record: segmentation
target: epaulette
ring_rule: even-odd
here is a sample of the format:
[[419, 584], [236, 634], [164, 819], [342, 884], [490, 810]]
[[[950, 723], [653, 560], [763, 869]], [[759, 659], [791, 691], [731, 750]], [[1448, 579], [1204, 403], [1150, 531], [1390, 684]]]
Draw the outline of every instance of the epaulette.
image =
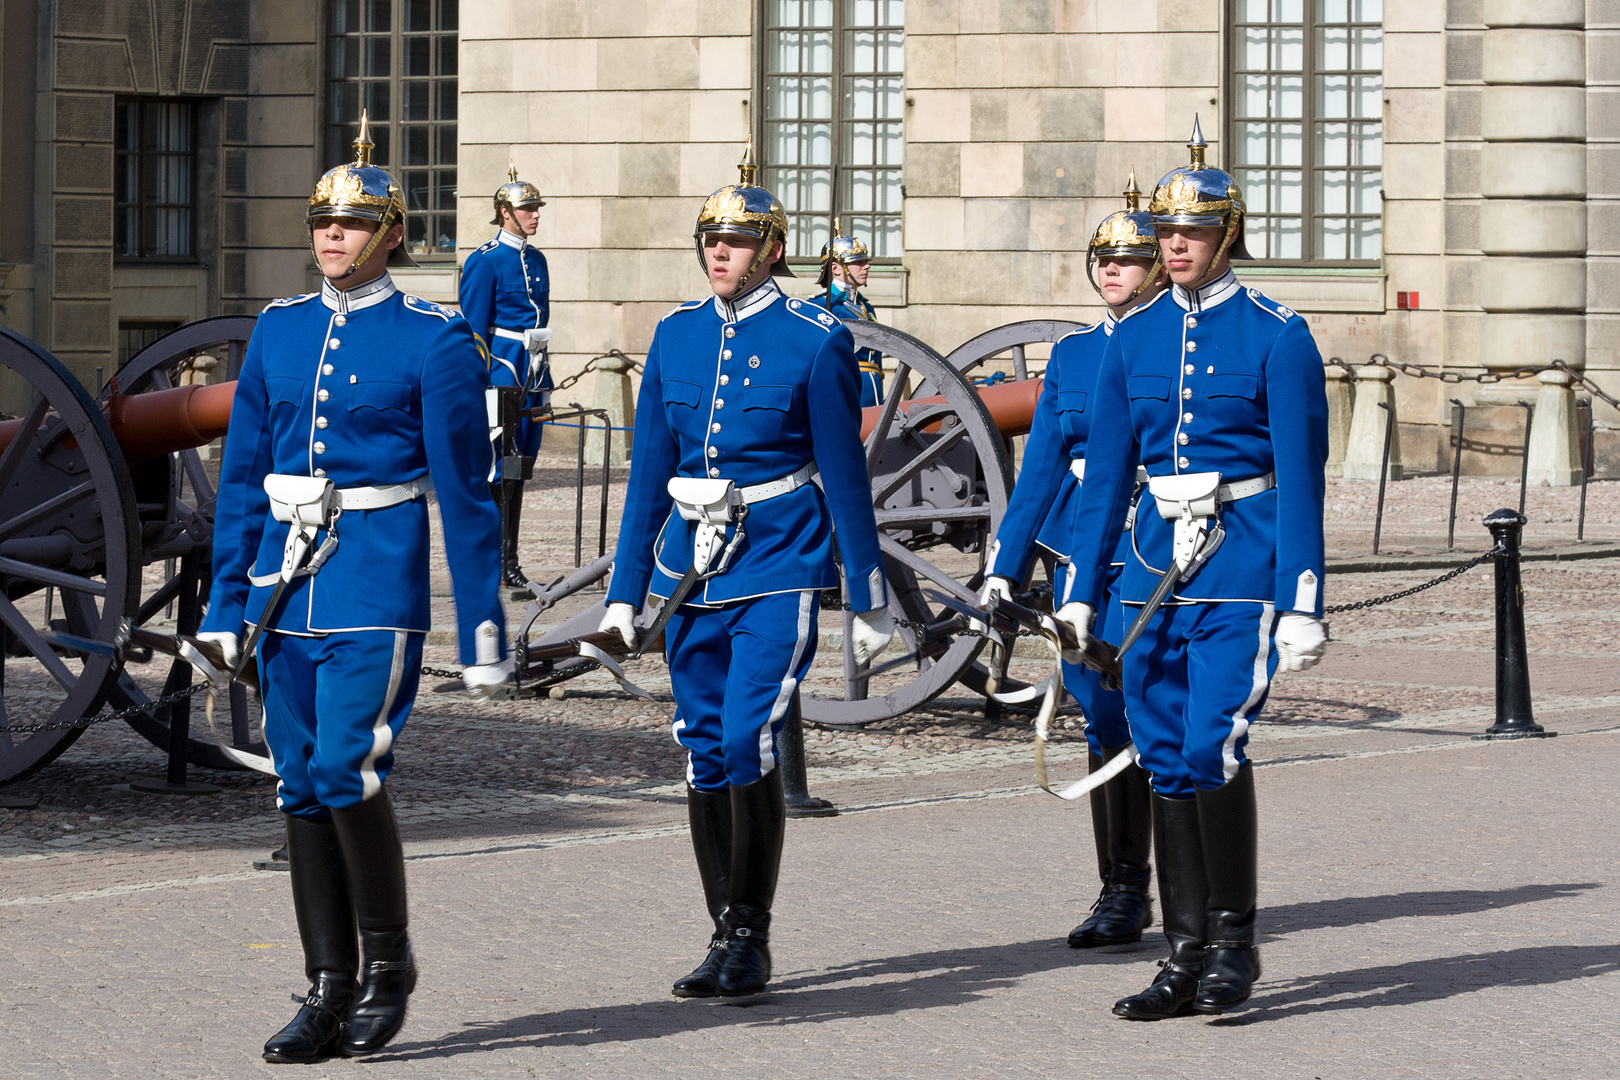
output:
[[829, 333], [840, 325], [839, 319], [827, 311], [816, 307], [818, 313], [814, 316], [808, 315], [802, 312], [806, 302], [797, 298], [789, 298], [786, 304], [788, 311], [805, 321], [812, 324]]
[[1262, 293], [1257, 289], [1251, 287], [1245, 289], [1247, 296], [1256, 306], [1284, 322], [1299, 315], [1296, 311], [1276, 301]]
[[273, 308], [288, 307], [304, 303], [319, 296], [319, 293], [313, 292], [296, 296], [272, 300], [263, 310], [267, 311]]
[[1152, 299], [1133, 308], [1124, 315], [1116, 318], [1116, 327], [1125, 320], [1136, 316], [1154, 307], [1171, 295], [1172, 289], [1167, 287]]
[[457, 317], [457, 313], [432, 302], [410, 294], [402, 294], [404, 305], [407, 309], [424, 314], [437, 316], [447, 322]]
[[499, 239], [492, 239], [474, 250], [477, 253], [487, 253], [495, 249], [499, 244]]
[[710, 302], [707, 298], [688, 302], [678, 305], [666, 313], [660, 320], [667, 319], [680, 312], [695, 310]]
[[1070, 337], [1087, 335], [1100, 329], [1104, 326], [1104, 320], [1098, 320], [1097, 322], [1080, 327], [1062, 336], [1054, 342], [1054, 346]]

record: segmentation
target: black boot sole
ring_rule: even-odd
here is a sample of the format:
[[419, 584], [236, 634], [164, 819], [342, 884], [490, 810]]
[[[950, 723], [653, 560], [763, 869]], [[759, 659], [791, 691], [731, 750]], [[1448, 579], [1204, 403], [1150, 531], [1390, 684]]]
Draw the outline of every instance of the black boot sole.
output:
[[1212, 1005], [1195, 1003], [1189, 1006], [1189, 1011], [1196, 1014], [1213, 1016], [1220, 1015], [1247, 1002], [1252, 995], [1252, 991], [1233, 1001], [1219, 1005]]
[[1091, 934], [1081, 939], [1071, 934], [1067, 939], [1068, 948], [1079, 949], [1089, 949], [1115, 945], [1131, 944], [1141, 942], [1143, 934], [1141, 930], [1132, 934], [1116, 937]]

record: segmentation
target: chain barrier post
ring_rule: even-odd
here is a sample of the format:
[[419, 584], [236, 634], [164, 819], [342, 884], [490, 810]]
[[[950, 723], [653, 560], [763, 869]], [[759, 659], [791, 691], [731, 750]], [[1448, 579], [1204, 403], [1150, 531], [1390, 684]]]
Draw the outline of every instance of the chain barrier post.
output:
[[1533, 404], [1520, 398], [1517, 405], [1525, 410], [1525, 432], [1521, 463], [1521, 477], [1518, 512], [1522, 517], [1526, 504], [1526, 489], [1530, 450], [1530, 442], [1533, 423]]
[[1394, 420], [1394, 411], [1388, 403], [1380, 401], [1375, 404], [1385, 412], [1385, 430], [1379, 488], [1372, 553], [1378, 555], [1381, 536], [1381, 527], [1385, 501], [1385, 494], [1389, 473], [1389, 462], [1391, 439]]
[[1578, 542], [1584, 542], [1584, 526], [1587, 502], [1587, 488], [1593, 468], [1594, 452], [1595, 411], [1591, 400], [1577, 403], [1585, 407], [1587, 414], [1585, 452], [1583, 456], [1581, 488], [1577, 536]]
[[1495, 564], [1496, 694], [1496, 722], [1476, 739], [1548, 737], [1557, 733], [1547, 731], [1533, 719], [1529, 678], [1520, 563], [1520, 544], [1526, 519], [1522, 514], [1503, 508], [1484, 518], [1484, 524], [1496, 541], [1491, 554]]
[[837, 815], [837, 808], [828, 800], [810, 796], [808, 792], [802, 716], [799, 693], [795, 692], [792, 698], [778, 745], [787, 817], [824, 817]]
[[1457, 398], [1453, 398], [1449, 401], [1454, 407], [1456, 439], [1452, 472], [1450, 508], [1448, 523], [1448, 551], [1454, 550], [1454, 536], [1460, 476], [1460, 461], [1462, 452], [1466, 410], [1466, 406]]

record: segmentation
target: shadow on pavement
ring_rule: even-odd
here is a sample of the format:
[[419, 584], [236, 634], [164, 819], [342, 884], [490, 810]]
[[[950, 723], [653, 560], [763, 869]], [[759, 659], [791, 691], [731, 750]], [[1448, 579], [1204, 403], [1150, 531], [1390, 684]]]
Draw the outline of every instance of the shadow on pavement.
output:
[[1600, 883], [1533, 884], [1494, 890], [1440, 890], [1311, 901], [1274, 907], [1262, 907], [1259, 914], [1262, 941], [1273, 940], [1294, 932], [1354, 926], [1400, 918], [1468, 914], [1569, 897], [1599, 887]]
[[1253, 1011], [1213, 1022], [1224, 1026], [1237, 1026], [1324, 1012], [1420, 1004], [1489, 988], [1542, 986], [1620, 972], [1620, 945], [1590, 945], [1586, 946], [1540, 946], [1421, 960], [1290, 980], [1274, 987], [1265, 986], [1248, 1005]]
[[[517, 1047], [584, 1046], [659, 1038], [680, 1033], [754, 1024], [787, 1025], [889, 1015], [909, 1010], [962, 1004], [1011, 985], [1024, 976], [1107, 958], [1140, 963], [1160, 951], [1157, 943], [1102, 952], [1070, 950], [1061, 938], [962, 949], [952, 949], [856, 962], [828, 970], [791, 974], [772, 983], [770, 993], [726, 1001], [679, 1001], [672, 998], [532, 1014], [496, 1021], [476, 1022], [436, 1040], [400, 1044], [370, 1060], [441, 1058]], [[1136, 990], [1135, 982], [1127, 978], [1121, 994]]]

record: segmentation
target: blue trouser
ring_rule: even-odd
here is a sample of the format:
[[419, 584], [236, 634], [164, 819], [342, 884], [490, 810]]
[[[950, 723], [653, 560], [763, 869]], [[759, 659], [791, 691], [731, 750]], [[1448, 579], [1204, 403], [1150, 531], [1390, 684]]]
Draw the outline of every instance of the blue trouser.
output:
[[776, 743], [798, 685], [815, 657], [820, 593], [805, 591], [774, 594], [712, 608], [683, 605], [665, 627], [666, 656], [678, 712], [673, 735], [688, 752], [687, 781], [698, 790], [713, 791], [750, 784], [768, 774], [776, 765]]
[[[1101, 756], [1104, 748], [1116, 748], [1131, 741], [1123, 691], [1104, 688], [1100, 674], [1086, 666], [1065, 661], [1061, 663], [1064, 687], [1079, 705], [1086, 720], [1086, 735], [1091, 754]], [[1093, 627], [1093, 635], [1099, 640], [1117, 644], [1131, 622], [1118, 600], [1117, 585], [1123, 567], [1110, 566], [1104, 605]], [[1062, 567], [1054, 587], [1059, 598], [1063, 595]]]
[[[549, 360], [544, 361], [545, 369], [536, 380], [530, 369], [530, 355], [522, 343], [498, 337], [490, 342], [492, 358], [490, 376], [491, 386], [531, 386], [533, 391], [524, 395], [520, 407], [525, 410], [540, 407], [544, 402], [543, 389], [550, 389], [553, 384], [549, 369]], [[534, 458], [540, 448], [544, 426], [543, 422], [525, 417], [519, 421], [516, 439], [519, 455]], [[503, 478], [500, 469], [500, 450], [497, 446], [496, 478]]]
[[265, 712], [265, 737], [279, 778], [278, 807], [287, 814], [315, 820], [328, 820], [330, 810], [353, 806], [378, 793], [394, 761], [392, 746], [408, 715], [418, 689], [425, 633], [368, 629], [307, 637], [268, 632], [262, 636], [258, 657]]
[[1123, 688], [1131, 735], [1155, 791], [1170, 798], [1191, 798], [1196, 790], [1215, 790], [1236, 776], [1244, 760], [1248, 729], [1264, 704], [1277, 663], [1272, 641], [1274, 605], [1232, 601], [1165, 606], [1153, 615], [1141, 638], [1123, 659]]

